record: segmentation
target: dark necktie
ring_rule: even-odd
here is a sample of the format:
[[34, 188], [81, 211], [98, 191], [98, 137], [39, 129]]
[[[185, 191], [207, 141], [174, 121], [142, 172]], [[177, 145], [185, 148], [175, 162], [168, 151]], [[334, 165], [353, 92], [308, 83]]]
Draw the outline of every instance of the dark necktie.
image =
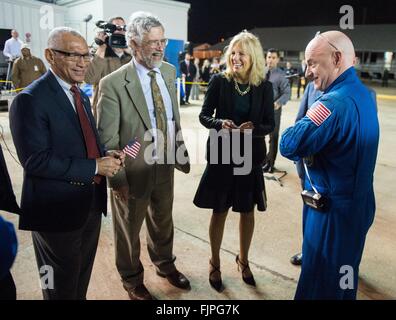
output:
[[[75, 85], [73, 85], [70, 90], [72, 93], [74, 98], [75, 104], [76, 109], [80, 124], [83, 134], [87, 151], [87, 159], [95, 159], [100, 157], [100, 153], [97, 144], [96, 138], [88, 117], [84, 109], [80, 92], [79, 88]], [[101, 176], [95, 174], [94, 181], [95, 183], [99, 184], [101, 180]]]
[[162, 97], [160, 89], [156, 81], [156, 72], [152, 69], [148, 74], [151, 78], [151, 88], [154, 106], [156, 122], [157, 130], [161, 131], [164, 138], [163, 151], [161, 147], [157, 142], [157, 147], [159, 151], [159, 155], [166, 155], [167, 147], [167, 118], [165, 106]]
[[269, 69], [266, 74], [265, 80], [269, 81], [270, 77], [270, 75], [271, 71]]

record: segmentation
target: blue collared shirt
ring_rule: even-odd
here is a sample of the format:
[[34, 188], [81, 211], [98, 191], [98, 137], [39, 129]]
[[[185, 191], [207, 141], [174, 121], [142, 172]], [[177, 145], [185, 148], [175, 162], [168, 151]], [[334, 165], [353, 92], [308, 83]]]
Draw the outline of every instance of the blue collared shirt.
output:
[[269, 80], [271, 82], [273, 86], [274, 98], [274, 102], [276, 102], [283, 106], [284, 105], [290, 100], [291, 95], [291, 91], [289, 82], [285, 75], [284, 71], [277, 67], [278, 68], [271, 69], [273, 70], [266, 69], [266, 74], [269, 70], [270, 71], [270, 75]]

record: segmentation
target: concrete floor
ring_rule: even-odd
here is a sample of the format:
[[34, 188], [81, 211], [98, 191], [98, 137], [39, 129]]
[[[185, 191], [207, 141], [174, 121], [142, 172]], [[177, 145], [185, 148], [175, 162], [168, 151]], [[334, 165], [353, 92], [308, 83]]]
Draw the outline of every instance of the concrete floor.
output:
[[[267, 212], [256, 214], [256, 225], [250, 253], [250, 264], [257, 283], [257, 288], [251, 288], [243, 283], [236, 267], [235, 260], [239, 245], [238, 232], [239, 215], [231, 211], [227, 220], [221, 255], [223, 281], [226, 289], [220, 294], [210, 288], [208, 281], [208, 261], [209, 257], [208, 228], [211, 211], [197, 208], [191, 203], [205, 166], [204, 163], [193, 164], [191, 172], [188, 176], [177, 172], [175, 178], [174, 222], [175, 228], [174, 253], [177, 257], [176, 266], [191, 279], [192, 289], [184, 292], [169, 285], [167, 281], [157, 276], [145, 248], [142, 251], [142, 261], [145, 268], [145, 284], [158, 299], [207, 299], [211, 300], [224, 299], [293, 299], [300, 268], [289, 264], [289, 258], [301, 249], [301, 205], [299, 181], [292, 162], [278, 155], [277, 167], [288, 172], [281, 187], [276, 181], [266, 180], [266, 184], [269, 206]], [[396, 99], [379, 99], [379, 114], [381, 129], [381, 137], [375, 177], [375, 187], [377, 203], [376, 219], [368, 235], [360, 270], [359, 299], [396, 299], [396, 220], [395, 211], [396, 203], [392, 187], [396, 174], [396, 139]], [[127, 300], [128, 296], [122, 287], [115, 267], [111, 215], [103, 219], [101, 235], [88, 295], [88, 299], [114, 299]], [[18, 299], [42, 299], [30, 232], [18, 231], [19, 249], [12, 271], [16, 283]], [[190, 129], [193, 134], [185, 140], [192, 158], [196, 154], [203, 154], [206, 133], [198, 121], [198, 115], [202, 101], [193, 101], [192, 105], [181, 108], [182, 125], [183, 129]], [[17, 198], [20, 199], [22, 176], [22, 170], [5, 150], [4, 141], [1, 141]], [[299, 100], [293, 99], [283, 108], [281, 132], [293, 123], [298, 108]], [[5, 140], [13, 152], [14, 150], [8, 125], [8, 113], [3, 111], [0, 115], [0, 123], [3, 127]], [[1, 214], [17, 226], [17, 216], [2, 212]], [[141, 235], [143, 248], [146, 246], [144, 227]], [[395, 90], [391, 89], [383, 94], [393, 94]], [[195, 134], [198, 139], [190, 138]]]

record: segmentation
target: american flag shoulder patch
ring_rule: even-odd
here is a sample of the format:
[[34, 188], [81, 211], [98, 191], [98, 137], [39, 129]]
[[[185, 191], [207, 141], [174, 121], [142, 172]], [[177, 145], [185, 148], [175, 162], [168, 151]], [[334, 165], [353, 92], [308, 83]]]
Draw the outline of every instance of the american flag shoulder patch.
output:
[[132, 140], [123, 148], [123, 152], [134, 159], [136, 158], [139, 152], [141, 144], [138, 142], [136, 138]]
[[308, 110], [306, 115], [316, 126], [320, 126], [331, 114], [331, 112], [322, 102], [318, 102], [318, 104], [312, 108]]

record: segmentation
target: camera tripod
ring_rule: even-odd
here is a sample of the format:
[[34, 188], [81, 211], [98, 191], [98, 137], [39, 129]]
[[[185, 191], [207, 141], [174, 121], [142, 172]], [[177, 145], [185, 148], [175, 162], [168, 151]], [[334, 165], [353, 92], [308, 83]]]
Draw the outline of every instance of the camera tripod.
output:
[[[275, 168], [274, 169], [272, 173], [267, 172], [263, 172], [265, 180], [273, 180], [277, 182], [282, 188], [283, 186], [283, 184], [281, 179], [285, 177], [287, 175], [287, 171], [281, 170], [279, 170]], [[280, 176], [275, 175], [277, 174], [280, 174]]]
[[10, 80], [11, 78], [12, 68], [13, 64], [13, 60], [9, 58], [8, 63], [6, 78], [5, 89], [7, 90], [11, 90], [12, 88], [12, 84]]

